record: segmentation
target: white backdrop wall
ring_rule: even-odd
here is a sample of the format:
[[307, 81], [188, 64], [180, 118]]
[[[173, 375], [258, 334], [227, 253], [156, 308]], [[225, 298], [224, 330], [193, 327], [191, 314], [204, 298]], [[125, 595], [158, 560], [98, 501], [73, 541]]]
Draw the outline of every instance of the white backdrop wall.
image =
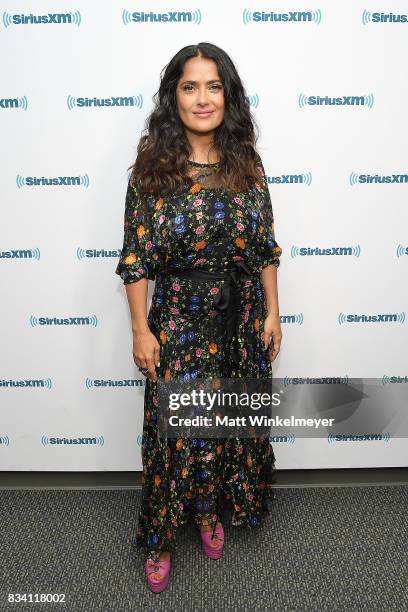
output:
[[[283, 343], [273, 371], [276, 377], [401, 377], [400, 384], [407, 384], [407, 290], [408, 244], [407, 221], [407, 119], [408, 80], [406, 76], [408, 3], [323, 0], [318, 3], [208, 0], [204, 3], [145, 1], [124, 3], [77, 0], [74, 4], [47, 2], [1, 2], [1, 224], [0, 267], [1, 275], [0, 470], [140, 470], [144, 382], [133, 361], [129, 312], [122, 280], [114, 273], [121, 248], [127, 168], [135, 159], [136, 146], [157, 89], [161, 69], [181, 47], [207, 40], [224, 48], [236, 63], [262, 134], [258, 146], [268, 176], [275, 218], [275, 234], [283, 250], [278, 276]], [[324, 439], [273, 442], [279, 468], [407, 466], [408, 451], [403, 437], [386, 441], [329, 443]], [[396, 315], [385, 321], [368, 319], [379, 312]], [[149, 283], [149, 302], [154, 283]]]

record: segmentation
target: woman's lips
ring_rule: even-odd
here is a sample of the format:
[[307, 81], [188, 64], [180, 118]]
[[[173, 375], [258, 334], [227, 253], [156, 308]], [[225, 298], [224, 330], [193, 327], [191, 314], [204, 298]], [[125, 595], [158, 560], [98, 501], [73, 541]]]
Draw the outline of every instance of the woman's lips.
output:
[[197, 116], [201, 118], [209, 117], [213, 112], [214, 111], [210, 111], [206, 112], [199, 112], [193, 113]]

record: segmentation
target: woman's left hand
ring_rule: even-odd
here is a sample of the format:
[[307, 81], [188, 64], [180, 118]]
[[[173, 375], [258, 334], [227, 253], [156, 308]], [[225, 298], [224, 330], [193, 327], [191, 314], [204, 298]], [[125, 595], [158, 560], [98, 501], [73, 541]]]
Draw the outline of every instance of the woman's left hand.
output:
[[272, 362], [274, 361], [280, 351], [280, 347], [282, 338], [282, 333], [280, 323], [280, 318], [279, 314], [269, 314], [264, 321], [264, 349], [266, 350], [270, 343], [269, 354], [270, 358]]

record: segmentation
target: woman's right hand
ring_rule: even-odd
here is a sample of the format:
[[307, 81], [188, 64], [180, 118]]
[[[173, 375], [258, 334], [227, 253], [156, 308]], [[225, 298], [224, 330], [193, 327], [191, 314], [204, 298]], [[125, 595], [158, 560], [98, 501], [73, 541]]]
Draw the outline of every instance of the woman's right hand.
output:
[[146, 367], [150, 370], [146, 375], [146, 377], [153, 381], [157, 381], [156, 366], [160, 366], [160, 345], [155, 336], [150, 330], [140, 333], [133, 333], [133, 355], [135, 362], [138, 367]]

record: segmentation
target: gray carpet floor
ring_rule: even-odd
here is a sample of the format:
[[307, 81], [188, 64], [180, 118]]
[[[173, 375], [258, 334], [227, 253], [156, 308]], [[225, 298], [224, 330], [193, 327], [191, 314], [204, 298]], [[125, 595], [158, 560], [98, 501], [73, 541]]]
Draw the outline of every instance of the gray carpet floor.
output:
[[[272, 515], [261, 526], [250, 531], [230, 525], [230, 510], [224, 514], [225, 546], [223, 558], [216, 561], [205, 558], [196, 530], [190, 524], [180, 529], [177, 549], [173, 558], [171, 583], [162, 594], [152, 594], [145, 585], [144, 558], [134, 544], [135, 528], [140, 500], [140, 490], [0, 490], [0, 532], [1, 552], [0, 575], [0, 610], [67, 610], [75, 612], [142, 610], [147, 611], [286, 611], [408, 611], [408, 488], [404, 486], [353, 487], [276, 488]], [[65, 593], [66, 604], [7, 604], [7, 592], [47, 593]]]

